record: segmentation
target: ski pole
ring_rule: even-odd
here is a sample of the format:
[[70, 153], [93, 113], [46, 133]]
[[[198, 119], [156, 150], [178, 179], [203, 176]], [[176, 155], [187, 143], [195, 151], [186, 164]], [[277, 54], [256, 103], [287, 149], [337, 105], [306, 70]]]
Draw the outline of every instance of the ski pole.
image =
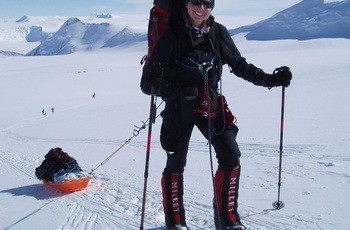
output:
[[280, 199], [281, 178], [282, 168], [282, 160], [283, 142], [284, 123], [284, 112], [285, 92], [285, 88], [283, 85], [282, 90], [281, 111], [281, 115], [280, 134], [280, 144], [279, 151], [280, 149], [279, 162], [279, 169], [278, 188], [278, 197], [277, 201], [273, 202], [272, 206], [276, 209], [282, 209], [285, 205]]
[[[213, 202], [214, 213], [218, 213], [216, 214], [219, 215], [219, 208], [218, 204], [219, 204], [217, 195], [216, 191], [216, 187], [214, 171], [212, 151], [212, 137], [215, 132], [212, 127], [213, 123], [213, 117], [211, 107], [212, 106], [211, 101], [208, 82], [209, 82], [208, 77], [208, 71], [213, 67], [213, 63], [214, 59], [212, 59], [212, 62], [208, 64], [209, 63], [203, 63], [202, 65], [198, 64], [199, 72], [203, 75], [204, 79], [204, 90], [205, 94], [203, 94], [204, 99], [205, 99], [207, 104], [206, 107], [206, 111], [203, 111], [203, 116], [208, 118], [207, 119], [207, 127], [208, 125], [207, 135], [209, 155], [212, 182], [214, 199]], [[221, 229], [221, 223], [219, 220], [219, 229]]]
[[145, 168], [144, 177], [144, 184], [143, 193], [142, 206], [141, 219], [140, 230], [144, 229], [143, 223], [144, 225], [145, 207], [146, 199], [146, 195], [148, 176], [149, 163], [150, 153], [151, 144], [152, 130], [152, 124], [155, 123], [156, 115], [156, 108], [154, 91], [155, 91], [154, 87], [152, 87], [151, 92], [150, 112], [149, 118], [148, 133], [147, 143], [146, 154]]

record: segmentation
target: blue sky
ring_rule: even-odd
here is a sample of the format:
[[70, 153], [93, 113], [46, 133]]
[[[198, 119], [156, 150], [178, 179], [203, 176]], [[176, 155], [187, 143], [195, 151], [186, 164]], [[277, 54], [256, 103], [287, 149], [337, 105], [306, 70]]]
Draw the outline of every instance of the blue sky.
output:
[[[80, 0], [0, 0], [0, 18], [17, 18], [24, 15], [31, 16], [87, 16], [94, 12], [99, 13], [124, 14], [137, 13], [147, 13], [152, 4], [153, 0]], [[216, 0], [216, 7], [213, 13], [215, 15], [223, 15], [270, 16], [280, 11], [301, 1], [302, 0]]]

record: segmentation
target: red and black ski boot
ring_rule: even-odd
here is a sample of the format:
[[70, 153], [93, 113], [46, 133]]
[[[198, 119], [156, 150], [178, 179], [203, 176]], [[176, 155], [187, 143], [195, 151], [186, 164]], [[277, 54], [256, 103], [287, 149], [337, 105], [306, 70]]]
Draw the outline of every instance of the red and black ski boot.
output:
[[165, 216], [165, 221], [167, 229], [171, 230], [184, 229], [188, 229], [185, 218], [185, 211], [183, 203], [183, 173], [172, 173], [164, 172], [161, 182], [162, 187], [163, 205]]
[[223, 169], [218, 169], [215, 175], [215, 183], [216, 199], [214, 199], [214, 219], [216, 230], [230, 230], [228, 229], [243, 230], [247, 228], [241, 224], [240, 217], [237, 211], [238, 205], [238, 194], [240, 171], [240, 167], [239, 165], [234, 168], [228, 169], [227, 168]]

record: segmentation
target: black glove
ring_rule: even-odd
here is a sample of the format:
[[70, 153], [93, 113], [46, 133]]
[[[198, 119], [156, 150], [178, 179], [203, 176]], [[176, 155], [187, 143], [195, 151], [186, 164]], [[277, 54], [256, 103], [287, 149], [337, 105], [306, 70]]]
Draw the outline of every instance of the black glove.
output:
[[289, 67], [285, 66], [281, 66], [283, 67], [276, 68], [271, 76], [269, 77], [267, 86], [270, 88], [277, 86], [281, 86], [288, 87], [290, 84], [291, 79], [292, 81], [292, 74]]
[[156, 88], [160, 86], [162, 81], [163, 75], [164, 70], [163, 69], [159, 63], [157, 64], [155, 64], [147, 70], [146, 83], [150, 86]]

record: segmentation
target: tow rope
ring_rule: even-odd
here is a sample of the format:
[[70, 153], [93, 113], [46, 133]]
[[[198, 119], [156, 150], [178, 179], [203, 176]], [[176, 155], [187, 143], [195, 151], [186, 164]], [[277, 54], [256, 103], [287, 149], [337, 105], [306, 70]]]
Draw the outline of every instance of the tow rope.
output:
[[[125, 141], [121, 146], [117, 149], [103, 161], [95, 168], [90, 170], [92, 171], [91, 172], [87, 173], [91, 175], [94, 172], [99, 168], [105, 164], [116, 154], [127, 144], [135, 137], [139, 135], [141, 131], [147, 127], [150, 121], [150, 119], [149, 117], [146, 121], [142, 121], [142, 125], [140, 126], [134, 125], [133, 133], [131, 137], [126, 140]], [[157, 106], [157, 110], [160, 107], [163, 102], [163, 101]], [[160, 114], [155, 117], [156, 118], [161, 115]]]

